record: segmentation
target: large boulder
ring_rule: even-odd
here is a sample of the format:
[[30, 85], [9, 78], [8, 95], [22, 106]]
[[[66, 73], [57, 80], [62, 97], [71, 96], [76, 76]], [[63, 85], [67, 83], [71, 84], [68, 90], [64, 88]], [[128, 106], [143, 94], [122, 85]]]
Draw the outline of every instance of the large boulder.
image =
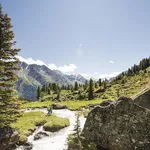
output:
[[135, 102], [131, 99], [126, 97], [122, 97], [115, 101], [110, 101], [106, 102], [106, 101], [95, 108], [90, 112], [88, 116], [83, 130], [83, 134], [86, 140], [90, 142], [94, 142], [98, 147], [99, 149], [112, 150], [150, 150], [150, 110], [144, 108], [134, 103]]
[[14, 145], [18, 142], [19, 138], [18, 132], [13, 129], [9, 127], [3, 127], [5, 128], [0, 128], [0, 150], [8, 150], [9, 148], [9, 150], [13, 149]]

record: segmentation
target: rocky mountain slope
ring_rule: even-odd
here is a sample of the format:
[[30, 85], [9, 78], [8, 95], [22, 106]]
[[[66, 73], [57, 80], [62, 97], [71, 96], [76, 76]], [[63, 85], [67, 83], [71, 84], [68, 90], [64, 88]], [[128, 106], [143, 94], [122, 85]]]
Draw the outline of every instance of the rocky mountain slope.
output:
[[59, 85], [65, 84], [64, 85], [70, 84], [74, 84], [75, 80], [76, 81], [79, 83], [85, 83], [86, 79], [82, 76], [78, 74], [70, 75], [63, 74], [63, 73], [57, 70], [50, 70], [47, 66], [43, 65], [30, 64], [30, 65], [24, 62], [20, 62], [21, 70], [16, 73], [19, 78], [18, 82], [16, 83], [17, 95], [19, 95], [19, 97], [29, 99], [36, 100], [36, 97], [37, 93], [36, 93], [38, 85], [39, 86], [46, 85], [53, 82], [57, 83]]

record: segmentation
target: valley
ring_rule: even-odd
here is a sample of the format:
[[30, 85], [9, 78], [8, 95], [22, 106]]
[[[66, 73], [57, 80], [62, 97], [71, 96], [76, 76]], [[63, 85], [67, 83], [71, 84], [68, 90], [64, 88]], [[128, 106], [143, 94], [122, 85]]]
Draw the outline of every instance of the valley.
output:
[[[108, 2], [96, 0], [94, 1], [65, 1], [61, 0], [55, 1], [42, 0], [30, 1], [13, 1], [3, 0], [0, 3], [0, 150], [150, 150], [150, 65], [149, 46], [150, 24], [148, 16], [150, 16], [149, 5], [146, 1], [131, 3], [127, 0], [126, 2]], [[9, 12], [11, 18], [5, 13]], [[21, 46], [22, 50], [17, 47]], [[4, 10], [1, 6], [4, 5]]]

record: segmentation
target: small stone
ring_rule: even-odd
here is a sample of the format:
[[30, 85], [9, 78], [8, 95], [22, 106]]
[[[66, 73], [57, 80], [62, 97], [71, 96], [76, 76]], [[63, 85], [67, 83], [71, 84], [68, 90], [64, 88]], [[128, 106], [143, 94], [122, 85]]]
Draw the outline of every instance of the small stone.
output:
[[136, 141], [136, 140], [132, 138], [132, 142], [135, 143]]
[[42, 132], [42, 131], [38, 133], [34, 136], [34, 140], [37, 140], [42, 138], [45, 137], [49, 136], [49, 134], [45, 132]]

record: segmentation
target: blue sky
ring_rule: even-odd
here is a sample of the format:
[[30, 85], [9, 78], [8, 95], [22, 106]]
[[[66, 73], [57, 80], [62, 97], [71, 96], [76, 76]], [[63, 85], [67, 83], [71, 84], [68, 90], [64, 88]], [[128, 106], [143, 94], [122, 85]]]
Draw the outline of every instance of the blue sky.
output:
[[4, 12], [8, 13], [12, 20], [13, 28], [17, 42], [17, 46], [23, 50], [18, 54], [25, 58], [31, 58], [35, 60], [40, 60], [47, 64], [54, 64], [49, 66], [60, 68], [73, 68], [73, 71], [94, 76], [103, 75], [103, 74], [108, 75], [123, 71], [135, 63], [138, 63], [143, 57], [149, 57], [150, 53], [150, 1], [148, 0], [95, 0], [21, 0], [0, 0], [3, 7]]

